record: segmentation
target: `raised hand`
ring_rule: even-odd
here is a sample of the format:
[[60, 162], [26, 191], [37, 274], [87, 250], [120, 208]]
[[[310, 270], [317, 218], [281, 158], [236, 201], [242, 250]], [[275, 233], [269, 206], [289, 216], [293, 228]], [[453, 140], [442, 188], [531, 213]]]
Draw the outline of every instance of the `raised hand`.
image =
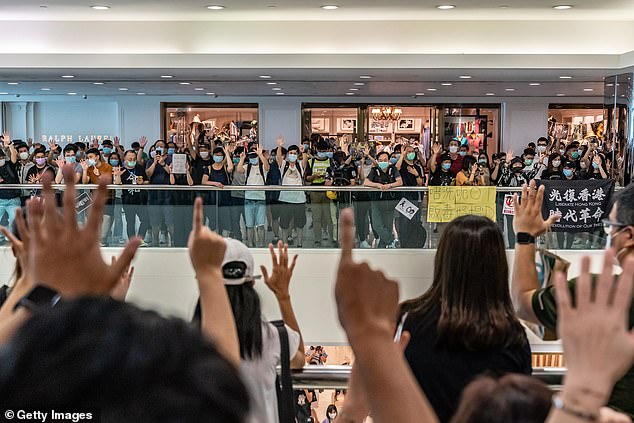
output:
[[58, 291], [62, 296], [71, 297], [85, 295], [108, 295], [130, 264], [140, 244], [140, 238], [134, 238], [129, 240], [119, 258], [111, 264], [104, 262], [100, 248], [101, 227], [103, 212], [107, 197], [106, 180], [101, 179], [93, 200], [87, 222], [83, 228], [78, 227], [75, 206], [76, 193], [72, 166], [64, 166], [63, 170], [66, 187], [64, 191], [62, 213], [57, 210], [55, 194], [49, 182], [45, 182], [42, 199], [34, 198], [27, 203], [27, 217], [30, 242], [28, 257], [28, 263], [33, 273], [33, 280]]
[[123, 175], [124, 171], [120, 166], [117, 166], [112, 169], [114, 175], [120, 177]]
[[29, 146], [30, 148], [33, 144], [33, 140], [32, 138], [28, 138], [27, 141], [28, 148]]
[[441, 147], [439, 143], [435, 142], [432, 146], [432, 152], [433, 154], [437, 154], [441, 151]]
[[51, 151], [57, 149], [57, 145], [54, 141], [50, 141], [48, 142], [49, 148]]
[[147, 137], [143, 136], [139, 138], [139, 143], [141, 148], [145, 148], [145, 145], [146, 147], [148, 141]]
[[577, 280], [575, 296], [573, 301], [565, 276], [561, 273], [557, 273], [555, 282], [558, 311], [558, 332], [563, 341], [566, 357], [567, 373], [564, 392], [570, 394], [582, 394], [589, 391], [597, 401], [596, 408], [603, 406], [611, 393], [614, 383], [624, 375], [634, 362], [634, 330], [629, 328], [628, 322], [634, 282], [634, 259], [628, 258], [623, 265], [623, 272], [617, 280], [612, 274], [614, 259], [614, 251], [610, 249], [605, 252], [603, 270], [595, 286], [590, 273], [590, 257], [583, 257], [581, 275]]
[[22, 269], [25, 274], [30, 273], [30, 268], [25, 264], [28, 263], [29, 239], [29, 233], [25, 223], [24, 217], [21, 208], [17, 208], [15, 216], [15, 225], [19, 235], [19, 239], [7, 228], [3, 226], [0, 226], [0, 231], [10, 242], [14, 255], [22, 265]]
[[358, 339], [372, 334], [386, 337], [390, 340], [393, 334], [394, 324], [397, 319], [399, 291], [397, 283], [385, 276], [382, 272], [371, 269], [367, 262], [359, 263], [354, 261], [352, 254], [355, 236], [354, 231], [354, 222], [352, 209], [343, 209], [340, 216], [340, 226], [341, 254], [338, 269], [335, 291], [339, 319], [352, 344]]
[[87, 170], [89, 166], [86, 160], [82, 160], [78, 163], [80, 163], [80, 165], [85, 172]]
[[514, 152], [513, 150], [509, 150], [506, 154], [506, 162], [509, 163], [512, 161], [515, 156]]
[[191, 262], [196, 274], [217, 271], [221, 270], [226, 248], [226, 242], [222, 237], [211, 230], [203, 224], [203, 200], [199, 197], [195, 199], [193, 218], [193, 227], [188, 240], [188, 248]]
[[262, 272], [265, 283], [274, 294], [278, 300], [290, 298], [289, 288], [290, 282], [296, 263], [298, 256], [295, 254], [289, 266], [288, 245], [278, 241], [278, 254], [276, 255], [273, 244], [268, 245], [272, 261], [272, 270], [270, 274], [264, 265], [260, 267]]
[[11, 138], [9, 133], [7, 132], [3, 132], [3, 138], [4, 146], [8, 148], [10, 146], [11, 142]]
[[547, 220], [544, 220], [542, 214], [542, 207], [545, 187], [542, 184], [537, 190], [535, 181], [531, 180], [529, 185], [523, 185], [521, 200], [516, 193], [514, 197], [515, 216], [513, 222], [513, 228], [516, 233], [524, 232], [536, 237], [544, 233], [555, 223], [561, 218], [561, 215], [555, 214], [551, 215]]
[[115, 136], [113, 142], [115, 147], [119, 147], [120, 143], [120, 140], [118, 136]]
[[65, 161], [64, 157], [60, 156], [54, 161], [59, 169], [62, 169], [65, 163]]
[[[132, 280], [135, 268], [133, 266], [129, 266], [121, 275], [115, 287], [111, 290], [110, 295], [113, 299], [124, 302], [130, 287]], [[116, 262], [116, 258], [113, 256], [110, 263], [114, 264]]]
[[280, 136], [277, 137], [276, 142], [276, 143], [278, 147], [282, 147], [285, 143], [285, 141], [284, 137], [280, 135]]

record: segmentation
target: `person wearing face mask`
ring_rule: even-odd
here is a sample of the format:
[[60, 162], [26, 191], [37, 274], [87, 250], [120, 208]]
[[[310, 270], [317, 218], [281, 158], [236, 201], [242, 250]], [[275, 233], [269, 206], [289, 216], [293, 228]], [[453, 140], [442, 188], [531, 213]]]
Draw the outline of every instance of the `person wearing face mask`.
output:
[[529, 180], [534, 179], [538, 174], [541, 169], [541, 165], [539, 161], [535, 161], [535, 150], [531, 148], [528, 148], [523, 151], [522, 158], [524, 167], [523, 171], [525, 177]]
[[[241, 226], [241, 220], [244, 221], [244, 190], [231, 190], [231, 202], [232, 206], [230, 215], [231, 219], [231, 238], [241, 241], [246, 237]], [[238, 169], [244, 167], [246, 156], [244, 146], [237, 146], [233, 152], [232, 157], [232, 161], [234, 168], [231, 177], [231, 186], [244, 186], [246, 183], [246, 174], [238, 172]]]
[[478, 161], [478, 174], [481, 179], [482, 186], [491, 186], [491, 171], [488, 157], [486, 153], [479, 154], [477, 159]]
[[373, 199], [371, 203], [372, 222], [379, 236], [378, 248], [396, 248], [396, 243], [392, 231], [396, 202], [396, 194], [387, 190], [402, 186], [402, 179], [397, 168], [389, 164], [389, 154], [384, 151], [377, 155], [377, 165], [370, 173], [364, 182], [364, 186], [379, 189], [380, 193], [373, 193]]
[[[538, 191], [532, 183], [527, 190], [527, 195], [523, 195], [520, 207], [516, 207], [515, 231], [523, 234], [524, 242], [515, 246], [514, 268], [511, 286], [513, 300], [518, 317], [555, 331], [558, 323], [556, 288], [552, 285], [545, 288], [540, 288], [535, 262], [536, 250], [534, 239], [547, 231], [557, 220], [558, 216], [554, 215], [545, 221], [540, 208], [534, 206], [535, 202], [542, 201], [544, 194], [542, 186]], [[630, 185], [616, 194], [608, 218], [603, 223], [604, 229], [610, 240], [605, 248], [613, 248], [606, 254], [614, 255], [615, 263], [621, 265], [628, 259], [634, 258], [634, 185]], [[607, 400], [607, 407], [634, 417], [634, 402], [631, 397], [634, 390], [634, 366], [616, 383], [608, 400], [601, 395], [601, 400]], [[631, 306], [627, 325], [630, 329], [634, 327], [634, 301]], [[579, 385], [578, 389], [593, 392], [593, 384], [599, 381], [588, 381], [592, 384]], [[569, 290], [579, 289], [577, 279], [568, 280]], [[599, 280], [599, 275], [592, 275], [592, 284]]]
[[[324, 191], [311, 191], [309, 192], [313, 225], [314, 243], [314, 247], [321, 247], [322, 243], [322, 227], [326, 232], [323, 236], [331, 246], [334, 242], [333, 224], [330, 211], [330, 201]], [[327, 169], [332, 166], [333, 151], [327, 142], [322, 140], [317, 143], [317, 156], [309, 161], [309, 165], [304, 179], [311, 185], [316, 186], [321, 186], [325, 185], [325, 177]]]
[[[284, 241], [289, 240], [289, 232], [292, 221], [297, 235], [297, 247], [301, 248], [303, 244], [303, 234], [306, 223], [306, 195], [304, 191], [286, 191], [282, 190], [279, 195], [280, 211], [280, 219], [281, 237]], [[281, 186], [300, 186], [304, 185], [304, 176], [306, 173], [308, 158], [307, 154], [302, 154], [304, 147], [300, 147], [296, 145], [289, 145], [285, 160], [282, 148], [283, 142], [283, 138], [276, 151], [276, 158], [277, 164], [281, 172]]]
[[566, 161], [563, 168], [562, 172], [563, 176], [563, 180], [571, 181], [572, 180], [577, 180], [579, 179], [576, 173], [576, 165], [574, 162], [570, 161]]
[[[227, 237], [231, 230], [230, 212], [231, 202], [231, 192], [222, 190], [224, 191], [209, 191], [208, 201], [204, 206], [205, 214], [209, 222], [209, 227], [219, 234]], [[213, 149], [212, 163], [203, 175], [202, 184], [208, 186], [213, 186], [221, 189], [230, 184], [231, 180], [230, 176], [233, 172], [233, 161], [226, 159], [229, 155], [226, 149], [219, 147]]]
[[456, 177], [456, 186], [482, 186], [484, 182], [478, 170], [478, 164], [476, 159], [472, 156], [467, 156], [463, 161], [463, 166], [461, 170]]
[[[137, 236], [144, 239], [149, 226], [149, 217], [147, 207], [147, 190], [134, 189], [133, 185], [143, 185], [150, 184], [145, 171], [145, 167], [137, 162], [137, 153], [133, 150], [127, 150], [124, 155], [123, 166], [113, 169], [114, 179], [114, 184], [119, 185], [129, 185], [128, 189], [122, 190], [122, 200], [126, 223], [127, 234], [129, 239]], [[136, 228], [136, 219], [140, 220], [138, 230]], [[141, 246], [145, 248], [148, 244], [142, 241]]]
[[178, 151], [177, 147], [175, 143], [170, 141], [167, 145], [167, 155], [170, 157], [174, 154], [178, 152]]
[[[91, 148], [86, 151], [86, 160], [80, 162], [82, 169], [82, 183], [87, 184], [97, 184], [102, 177], [110, 182], [113, 181], [113, 174], [111, 165], [102, 160], [101, 152], [96, 148]], [[114, 190], [109, 190], [108, 197], [104, 211], [104, 216], [102, 222], [102, 246], [106, 246], [108, 233], [112, 223], [112, 219], [114, 215]]]
[[[356, 185], [357, 179], [357, 169], [351, 162], [351, 158], [343, 150], [339, 150], [334, 153], [332, 164], [326, 171], [325, 182], [325, 186], [347, 186]], [[330, 195], [334, 192], [336, 197], [333, 199], [335, 207], [333, 211], [332, 219], [337, 222], [339, 213], [343, 208], [351, 207], [352, 203], [352, 192], [337, 191], [332, 191]]]
[[326, 413], [326, 417], [323, 421], [322, 423], [334, 423], [338, 415], [338, 411], [336, 405], [332, 404], [330, 404], [327, 409]]
[[[512, 158], [512, 152], [507, 152], [507, 159], [511, 164], [502, 166], [502, 173], [497, 186], [504, 187], [521, 187], [529, 182], [529, 180], [524, 173], [524, 160], [519, 157]], [[513, 231], [513, 224], [514, 216], [510, 215], [504, 215], [502, 231], [506, 236], [509, 248], [511, 248], [515, 243], [515, 235]]]
[[436, 167], [436, 170], [432, 173], [429, 184], [431, 186], [450, 186], [454, 184], [455, 178], [451, 172], [452, 162], [451, 156], [449, 154], [445, 154], [440, 157], [440, 165]]
[[191, 159], [190, 161], [191, 173], [193, 179], [194, 185], [201, 185], [202, 183], [203, 175], [205, 171], [213, 162], [211, 151], [211, 147], [209, 143], [204, 143], [195, 148], [190, 148], [189, 152]]
[[55, 177], [55, 173], [52, 167], [48, 163], [46, 156], [45, 147], [40, 147], [34, 151], [33, 159], [35, 166], [31, 167], [27, 173], [26, 177], [29, 184], [40, 184], [46, 179], [51, 182], [53, 182]]
[[102, 148], [101, 148], [103, 160], [107, 160], [107, 156], [108, 158], [115, 150], [113, 142], [110, 140], [104, 140], [102, 143]]
[[[16, 211], [20, 206], [20, 190], [16, 189], [8, 189], [6, 190], [0, 190], [0, 222], [7, 216], [8, 222], [5, 227], [11, 227], [14, 219]], [[15, 184], [19, 184], [19, 179], [15, 164], [8, 159], [4, 150], [0, 147], [0, 185]], [[8, 241], [1, 233], [0, 236], [0, 245], [2, 245]]]
[[595, 180], [608, 179], [608, 174], [605, 165], [605, 157], [601, 154], [595, 154], [592, 158], [591, 164], [591, 168], [586, 172], [585, 179], [590, 180], [594, 179]]
[[[405, 198], [414, 204], [419, 206], [419, 211], [410, 219], [398, 212], [396, 221], [399, 235], [401, 248], [420, 248], [424, 247], [427, 235], [422, 223], [421, 213], [423, 196], [423, 192], [400, 192], [398, 198]], [[411, 145], [407, 145], [404, 149], [404, 153], [399, 159], [395, 166], [398, 170], [402, 178], [403, 186], [418, 187], [422, 187], [426, 185], [426, 178], [421, 164], [418, 158], [418, 149]]]
[[579, 151], [578, 144], [573, 142], [567, 147], [565, 155], [567, 161], [574, 163], [576, 172], [581, 170], [580, 161], [580, 155]]
[[[264, 191], [245, 191], [245, 199], [244, 210], [245, 224], [247, 231], [247, 245], [250, 247], [263, 247], [265, 243], [266, 229], [267, 225], [266, 208], [266, 197]], [[245, 181], [245, 185], [250, 186], [264, 186], [270, 167], [269, 161], [264, 157], [261, 145], [253, 146], [246, 157], [249, 162], [245, 165], [243, 156], [237, 168], [238, 172], [246, 175]]]
[[[463, 150], [464, 154], [460, 156], [459, 151], [460, 148], [458, 140], [451, 140], [448, 149], [448, 154], [451, 162], [448, 171], [455, 177], [462, 167], [462, 163], [463, 159], [466, 155], [466, 146], [463, 146]], [[434, 143], [432, 146], [432, 154], [429, 163], [431, 173], [435, 173], [441, 164], [441, 159], [444, 154], [441, 155], [441, 147], [439, 143]]]
[[[159, 247], [161, 243], [161, 228], [164, 224], [167, 229], [167, 234], [164, 245], [170, 247], [170, 242], [174, 242], [174, 198], [173, 193], [169, 190], [164, 190], [152, 190], [148, 191], [148, 212], [150, 220], [152, 235], [152, 246]], [[149, 179], [151, 185], [170, 185], [170, 179], [172, 158], [167, 155], [166, 143], [162, 140], [157, 140], [153, 146], [154, 150], [150, 152], [150, 158], [146, 163], [146, 173]]]
[[56, 161], [57, 169], [55, 179], [55, 184], [61, 184], [65, 183], [63, 175], [62, 170], [65, 165], [69, 165], [73, 167], [74, 172], [75, 176], [75, 182], [76, 184], [80, 183], [83, 174], [83, 170], [81, 164], [77, 161], [76, 157], [77, 151], [77, 147], [73, 144], [69, 144], [64, 147], [63, 152], [63, 156], [58, 157]]
[[[355, 193], [356, 200], [354, 209], [357, 234], [357, 238], [359, 243], [359, 247], [366, 249], [372, 248], [374, 241], [378, 237], [371, 223], [371, 199], [369, 193], [365, 191], [359, 191]], [[367, 144], [363, 150], [362, 156], [357, 171], [358, 179], [358, 183], [363, 185], [365, 180], [368, 176], [376, 163], [373, 155], [373, 151]]]
[[[15, 148], [17, 152], [17, 155], [14, 161], [12, 156], [11, 161], [15, 164], [20, 184], [24, 185], [28, 183], [27, 176], [28, 172], [31, 168], [35, 166], [34, 162], [30, 160], [31, 154], [30, 156], [28, 144], [21, 142], [15, 144]], [[30, 190], [21, 190], [21, 205], [24, 206], [26, 202], [30, 195]]]
[[542, 172], [539, 179], [544, 180], [562, 180], [563, 176], [562, 169], [563, 171], [562, 163], [562, 159], [559, 153], [552, 153], [548, 158], [548, 163], [546, 167]]
[[[114, 190], [113, 205], [114, 212], [113, 215], [113, 219], [111, 239], [112, 239], [111, 245], [124, 245], [123, 229], [124, 231], [123, 223], [122, 190]], [[114, 169], [120, 169], [122, 162], [119, 152], [118, 141], [118, 137], [115, 137], [115, 147], [112, 153], [108, 157], [108, 163], [113, 169], [113, 185], [114, 183]]]

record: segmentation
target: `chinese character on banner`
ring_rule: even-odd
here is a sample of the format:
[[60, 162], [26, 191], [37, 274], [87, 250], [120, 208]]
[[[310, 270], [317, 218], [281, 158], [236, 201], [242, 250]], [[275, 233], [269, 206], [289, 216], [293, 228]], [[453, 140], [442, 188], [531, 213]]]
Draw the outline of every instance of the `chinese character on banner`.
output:
[[550, 228], [555, 232], [569, 232], [573, 233], [586, 232], [592, 232], [602, 227], [601, 220], [606, 217], [609, 206], [610, 199], [614, 189], [614, 181], [608, 180], [589, 180], [555, 181], [546, 180], [538, 182], [545, 187], [544, 198], [542, 208], [542, 214], [545, 219], [556, 213], [563, 217]]

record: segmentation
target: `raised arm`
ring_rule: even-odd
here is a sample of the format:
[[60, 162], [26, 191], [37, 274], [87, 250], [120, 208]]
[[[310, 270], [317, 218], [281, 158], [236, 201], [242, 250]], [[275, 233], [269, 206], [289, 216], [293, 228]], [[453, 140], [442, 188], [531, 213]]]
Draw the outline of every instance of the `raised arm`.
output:
[[282, 136], [278, 136], [276, 140], [277, 147], [276, 150], [276, 159], [277, 163], [280, 168], [282, 167], [283, 160], [283, 156], [282, 149], [285, 142], [284, 138]]
[[431, 173], [435, 172], [437, 168], [438, 155], [441, 151], [441, 147], [439, 143], [435, 142], [432, 146], [432, 153], [431, 157], [429, 161], [429, 168]]
[[[528, 244], [516, 244], [511, 287], [513, 302], [519, 318], [540, 324], [532, 308], [532, 297], [536, 290], [540, 287], [537, 273], [535, 260], [536, 248], [534, 243]], [[529, 185], [523, 187], [521, 199], [515, 193], [514, 198], [515, 214], [513, 225], [515, 233], [527, 233], [535, 237], [540, 236], [559, 220], [560, 215], [551, 215], [547, 221], [542, 218], [542, 204], [545, 189], [543, 185], [536, 189], [535, 182], [531, 181]]]
[[[258, 144], [258, 146], [256, 152], [262, 165], [264, 171], [267, 172], [270, 170], [270, 165], [268, 160], [264, 157], [263, 153], [262, 146]], [[263, 178], [265, 178], [265, 175], [262, 175]]]
[[268, 245], [272, 260], [272, 270], [270, 275], [265, 266], [261, 266], [261, 270], [266, 284], [276, 297], [284, 323], [300, 335], [300, 340], [298, 350], [295, 355], [291, 359], [291, 368], [302, 368], [304, 364], [304, 344], [300, 329], [291, 302], [289, 287], [293, 272], [298, 256], [295, 255], [289, 265], [288, 245], [279, 241], [277, 246], [278, 248], [278, 254], [276, 255], [275, 250], [272, 244]]
[[143, 136], [139, 138], [139, 143], [140, 147], [138, 151], [137, 152], [137, 163], [141, 165], [141, 166], [145, 166], [144, 151], [145, 148], [147, 144], [147, 137]]

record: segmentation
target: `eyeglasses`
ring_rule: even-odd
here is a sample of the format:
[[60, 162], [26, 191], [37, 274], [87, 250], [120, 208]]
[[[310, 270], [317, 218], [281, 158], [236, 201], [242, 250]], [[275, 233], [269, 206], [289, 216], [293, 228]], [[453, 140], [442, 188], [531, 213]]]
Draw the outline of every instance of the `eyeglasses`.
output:
[[603, 219], [602, 221], [604, 232], [608, 235], [612, 234], [613, 228], [614, 228], [618, 229], [626, 227], [631, 225], [613, 221], [611, 221], [608, 219]]

